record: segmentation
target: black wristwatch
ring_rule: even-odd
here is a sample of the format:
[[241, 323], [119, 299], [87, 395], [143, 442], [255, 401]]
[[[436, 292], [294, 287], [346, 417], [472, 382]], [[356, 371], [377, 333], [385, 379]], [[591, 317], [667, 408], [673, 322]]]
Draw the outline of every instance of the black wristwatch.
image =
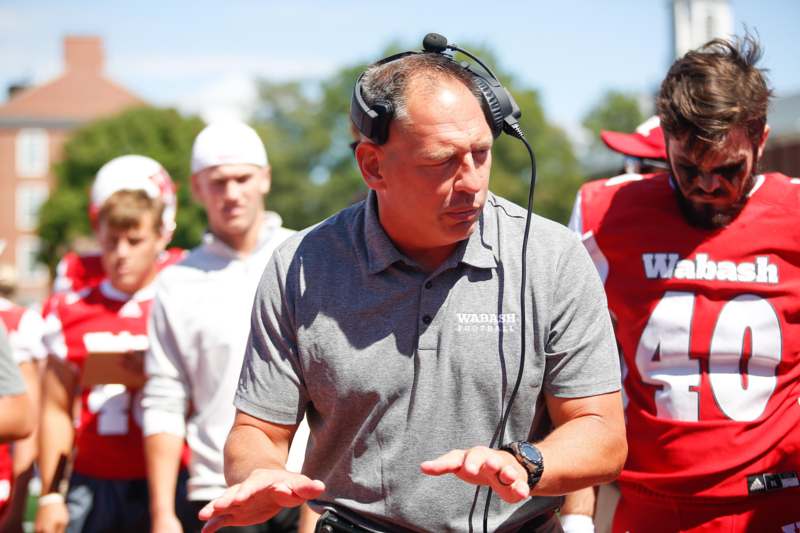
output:
[[506, 451], [512, 454], [528, 473], [528, 483], [530, 490], [536, 486], [543, 474], [544, 467], [542, 454], [537, 447], [530, 443], [525, 441], [517, 441], [503, 445], [500, 450]]

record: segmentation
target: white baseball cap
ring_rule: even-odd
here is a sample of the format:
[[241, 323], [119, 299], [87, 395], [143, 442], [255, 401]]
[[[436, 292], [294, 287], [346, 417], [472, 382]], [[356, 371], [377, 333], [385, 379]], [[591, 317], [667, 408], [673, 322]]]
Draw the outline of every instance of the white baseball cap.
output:
[[97, 174], [91, 189], [89, 210], [90, 218], [94, 222], [104, 202], [113, 194], [121, 190], [144, 190], [150, 198], [160, 198], [165, 204], [162, 222], [164, 231], [173, 232], [175, 228], [175, 220], [177, 205], [176, 189], [174, 183], [168, 173], [158, 162], [151, 158], [139, 155], [125, 155], [113, 159], [101, 167]]
[[192, 175], [205, 169], [224, 164], [252, 164], [263, 168], [268, 165], [267, 153], [263, 143], [253, 128], [241, 122], [228, 120], [210, 124], [199, 133], [194, 142], [192, 151], [191, 168]]

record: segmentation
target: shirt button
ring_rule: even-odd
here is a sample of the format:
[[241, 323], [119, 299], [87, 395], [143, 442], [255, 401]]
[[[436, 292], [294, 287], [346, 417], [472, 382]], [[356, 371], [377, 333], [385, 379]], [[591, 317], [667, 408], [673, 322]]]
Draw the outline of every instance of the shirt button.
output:
[[426, 289], [431, 289], [433, 285], [431, 281], [427, 281], [424, 286], [425, 286]]
[[432, 321], [432, 320], [431, 316], [427, 315], [426, 315], [424, 316], [423, 316], [422, 320], [424, 324], [429, 325]]

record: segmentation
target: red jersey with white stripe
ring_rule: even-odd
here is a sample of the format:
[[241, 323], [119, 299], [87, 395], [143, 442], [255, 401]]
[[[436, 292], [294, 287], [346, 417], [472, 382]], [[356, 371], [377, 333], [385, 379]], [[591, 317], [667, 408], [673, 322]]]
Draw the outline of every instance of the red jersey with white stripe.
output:
[[0, 444], [0, 520], [10, 500], [11, 492], [13, 481], [13, 474], [12, 461], [9, 444]]
[[0, 320], [5, 326], [8, 333], [14, 359], [17, 364], [33, 360], [43, 359], [46, 355], [46, 351], [42, 342], [44, 324], [42, 318], [37, 312], [15, 304], [7, 299], [0, 297]]
[[[59, 262], [56, 269], [56, 278], [52, 287], [55, 292], [79, 291], [85, 288], [97, 286], [106, 276], [101, 261], [101, 254], [97, 252], [84, 254], [79, 254], [75, 252], [68, 252]], [[180, 248], [169, 248], [160, 254], [158, 260], [158, 269], [160, 270], [180, 261], [185, 257], [186, 251]]]
[[582, 187], [577, 205], [581, 216], [572, 218], [604, 280], [610, 308], [617, 320], [617, 335], [627, 369], [624, 377], [629, 456], [620, 480], [621, 488], [698, 501], [734, 501], [745, 496], [780, 490], [797, 491], [800, 468], [800, 252], [800, 232], [797, 227], [800, 210], [800, 181], [776, 173], [759, 177], [742, 212], [727, 228], [703, 229], [690, 225], [680, 212], [671, 180], [666, 173], [643, 179], [634, 177], [588, 183]]
[[[45, 341], [50, 353], [71, 363], [80, 375], [89, 352], [107, 352], [144, 351], [147, 347], [147, 321], [153, 295], [151, 286], [130, 297], [113, 289], [107, 281], [96, 287], [77, 293], [59, 294], [53, 299], [51, 309], [46, 321]], [[80, 412], [76, 427], [74, 471], [88, 476], [109, 479], [140, 479], [146, 476], [141, 427], [140, 390], [129, 390], [121, 384], [106, 384], [81, 389]]]

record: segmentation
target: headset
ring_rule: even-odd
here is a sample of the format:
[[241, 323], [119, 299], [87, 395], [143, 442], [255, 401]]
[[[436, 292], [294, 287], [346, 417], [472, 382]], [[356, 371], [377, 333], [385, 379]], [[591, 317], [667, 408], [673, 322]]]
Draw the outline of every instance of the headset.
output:
[[[489, 448], [503, 442], [507, 421], [522, 380], [526, 354], [525, 327], [527, 248], [531, 224], [533, 200], [536, 178], [536, 162], [535, 155], [519, 124], [521, 113], [520, 109], [510, 92], [501, 84], [495, 74], [478, 58], [447, 40], [443, 35], [429, 32], [423, 40], [423, 50], [398, 53], [378, 61], [373, 66], [382, 65], [414, 54], [436, 53], [448, 58], [455, 63], [452, 52], [460, 52], [478, 63], [484, 72], [479, 71], [465, 61], [457, 64], [470, 74], [481, 94], [485, 117], [495, 138], [499, 137], [503, 132], [522, 141], [528, 151], [531, 162], [531, 178], [528, 197], [526, 221], [521, 254], [520, 321], [521, 348], [518, 375], [505, 408], [500, 407], [503, 414]], [[365, 72], [356, 80], [351, 101], [350, 118], [361, 134], [375, 144], [381, 145], [387, 142], [390, 124], [395, 111], [391, 102], [381, 100], [368, 105], [363, 96], [362, 83]], [[483, 519], [483, 532], [487, 531], [489, 509], [493, 492], [489, 487], [485, 505]], [[469, 532], [473, 531], [472, 525], [473, 515], [481, 486], [477, 486], [469, 516]]]
[[[438, 53], [456, 62], [451, 55], [447, 54], [446, 50], [458, 51], [474, 60], [484, 69], [485, 73], [478, 71], [466, 62], [459, 63], [459, 66], [469, 73], [482, 95], [485, 114], [491, 130], [496, 139], [503, 131], [519, 139], [522, 134], [518, 120], [522, 116], [519, 107], [510, 92], [504, 88], [491, 70], [475, 56], [452, 43], [448, 44], [447, 38], [435, 33], [430, 33], [423, 39], [423, 51], [419, 52], [411, 51], [395, 54], [376, 62], [373, 66], [382, 65], [412, 55], [427, 53]], [[380, 100], [368, 105], [363, 96], [362, 83], [365, 73], [362, 73], [357, 80], [354, 88], [351, 102], [350, 115], [352, 121], [361, 133], [375, 144], [382, 145], [388, 140], [389, 125], [394, 115], [394, 109], [391, 102]]]

